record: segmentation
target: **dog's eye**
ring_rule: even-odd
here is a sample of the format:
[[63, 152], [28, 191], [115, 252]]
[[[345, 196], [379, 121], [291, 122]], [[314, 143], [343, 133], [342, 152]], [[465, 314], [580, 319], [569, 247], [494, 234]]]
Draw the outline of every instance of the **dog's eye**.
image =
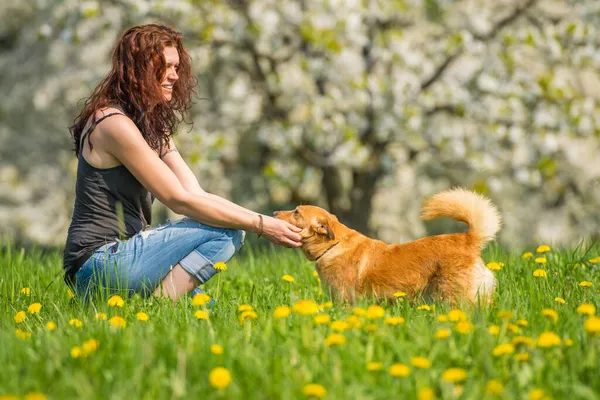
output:
[[300, 213], [299, 212], [296, 208], [293, 213], [293, 214], [295, 217], [299, 216]]

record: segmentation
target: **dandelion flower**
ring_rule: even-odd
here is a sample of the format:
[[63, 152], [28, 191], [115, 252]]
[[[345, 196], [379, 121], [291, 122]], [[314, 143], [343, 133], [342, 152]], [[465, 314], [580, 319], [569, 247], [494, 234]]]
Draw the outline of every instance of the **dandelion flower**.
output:
[[354, 315], [350, 315], [346, 320], [347, 323], [350, 324], [350, 328], [354, 327], [355, 328], [357, 329], [361, 327], [362, 325], [362, 323], [358, 317]]
[[547, 318], [550, 319], [555, 322], [558, 321], [558, 314], [555, 310], [549, 309], [543, 309], [542, 311], [542, 315]]
[[336, 333], [328, 336], [325, 340], [325, 345], [329, 346], [338, 345], [342, 345], [346, 343], [346, 337], [341, 334]]
[[26, 313], [25, 311], [20, 311], [16, 313], [14, 317], [15, 322], [18, 324], [22, 323], [25, 319], [27, 314]]
[[355, 307], [352, 311], [353, 314], [360, 317], [368, 315], [367, 314], [367, 310], [363, 309], [365, 308]]
[[463, 311], [459, 309], [453, 309], [448, 312], [448, 320], [452, 322], [465, 321], [467, 318], [466, 314]]
[[227, 266], [226, 263], [222, 262], [216, 262], [213, 267], [218, 271], [225, 271], [227, 270]]
[[83, 355], [86, 356], [94, 352], [98, 349], [99, 345], [100, 344], [98, 340], [92, 338], [84, 342], [83, 342], [81, 347]]
[[417, 400], [434, 400], [435, 398], [435, 393], [433, 389], [429, 387], [423, 387], [418, 393], [418, 395]]
[[548, 348], [560, 345], [562, 341], [561, 340], [560, 338], [556, 333], [552, 332], [543, 332], [538, 338], [537, 342], [537, 346], [543, 348]]
[[333, 307], [333, 303], [330, 301], [323, 303], [320, 305], [319, 306], [320, 309], [324, 309], [331, 308]]
[[559, 297], [557, 297], [553, 300], [556, 302], [561, 304], [565, 304], [566, 302], [563, 298]]
[[30, 295], [31, 291], [29, 287], [25, 287], [20, 290], [21, 295], [22, 294], [28, 296]]
[[514, 324], [509, 324], [511, 323], [507, 324], [507, 330], [512, 333], [514, 333], [516, 334], [521, 332], [521, 329], [518, 325]]
[[26, 394], [23, 398], [23, 400], [47, 400], [47, 398], [43, 393], [39, 392], [33, 392]]
[[274, 309], [273, 313], [273, 317], [276, 319], [282, 319], [286, 318], [291, 314], [291, 310], [290, 307], [286, 306], [279, 306]]
[[194, 314], [195, 317], [200, 320], [208, 320], [209, 315], [207, 311], [203, 310], [197, 310]]
[[239, 318], [240, 324], [242, 324], [247, 320], [253, 320], [257, 318], [257, 313], [254, 311], [243, 311]]
[[535, 277], [539, 277], [546, 278], [547, 276], [547, 272], [543, 269], [537, 269], [533, 272], [533, 276]]
[[31, 332], [22, 331], [21, 329], [17, 328], [15, 332], [16, 336], [21, 340], [26, 340], [32, 336]]
[[140, 321], [148, 321], [149, 319], [149, 317], [147, 313], [143, 312], [138, 312], [136, 315], [136, 319]]
[[460, 321], [455, 325], [454, 329], [458, 332], [462, 334], [467, 334], [471, 333], [474, 329], [474, 325], [470, 322], [466, 321]]
[[503, 263], [493, 262], [491, 262], [487, 264], [487, 266], [490, 270], [495, 271], [501, 270]]
[[406, 297], [407, 295], [408, 294], [402, 291], [397, 291], [399, 292], [396, 292], [392, 295], [396, 298]]
[[365, 327], [365, 330], [370, 333], [376, 332], [379, 328], [376, 324], [370, 324]]
[[383, 363], [379, 362], [369, 362], [367, 365], [367, 370], [371, 372], [378, 371], [382, 369], [383, 367]]
[[573, 340], [569, 339], [565, 339], [563, 342], [564, 345], [568, 347], [574, 346], [572, 345], [574, 344]]
[[37, 303], [32, 303], [28, 308], [28, 312], [31, 314], [38, 314], [40, 311], [42, 307], [42, 304], [35, 302]]
[[330, 325], [331, 329], [336, 332], [341, 332], [352, 328], [351, 324], [345, 321], [341, 320], [335, 320], [337, 321], [333, 321]]
[[430, 306], [426, 304], [424, 304], [419, 306], [418, 305], [417, 310], [430, 311], [432, 310]]
[[67, 292], [68, 297], [72, 298], [72, 297], [76, 296], [75, 295], [71, 289], [68, 289]]
[[522, 362], [529, 360], [529, 353], [525, 352], [523, 352], [516, 354], [515, 357], [516, 360]]
[[551, 249], [548, 245], [542, 244], [544, 245], [540, 245], [536, 250], [537, 253], [542, 253], [551, 251]]
[[327, 391], [326, 390], [322, 385], [318, 384], [308, 384], [304, 386], [303, 391], [304, 396], [308, 397], [312, 397], [320, 399], [325, 397], [327, 395]]
[[593, 264], [598, 263], [600, 263], [600, 256], [598, 256], [588, 260], [589, 262]]
[[498, 335], [500, 331], [500, 327], [497, 325], [492, 325], [488, 327], [488, 332], [493, 335], [496, 336]]
[[391, 365], [388, 370], [389, 374], [396, 377], [405, 377], [409, 375], [411, 371], [409, 367], [406, 365], [401, 363], [397, 363], [392, 365]]
[[516, 321], [516, 325], [523, 327], [527, 327], [528, 325], [528, 321], [523, 319], [520, 319]]
[[51, 321], [50, 321], [46, 323], [46, 328], [48, 331], [52, 331], [56, 330], [57, 326], [55, 322]]
[[523, 260], [526, 260], [532, 257], [533, 257], [533, 253], [531, 252], [527, 252], [523, 254], [522, 257]]
[[204, 293], [198, 293], [193, 296], [192, 302], [192, 306], [202, 306], [210, 302], [211, 298], [208, 294]]
[[307, 316], [316, 314], [319, 310], [319, 306], [312, 300], [302, 300], [295, 303], [292, 307], [293, 311], [296, 313]]
[[318, 273], [315, 269], [315, 271], [313, 271], [313, 275], [314, 277], [318, 277]]
[[402, 324], [406, 321], [405, 320], [403, 317], [395, 316], [393, 317], [387, 317], [384, 319], [384, 323], [388, 325], [394, 326]]
[[506, 344], [502, 344], [495, 347], [492, 353], [495, 357], [499, 357], [500, 356], [509, 354], [513, 354], [515, 350], [513, 345], [508, 343]]
[[330, 322], [330, 316], [326, 314], [322, 314], [314, 317], [314, 322], [317, 324], [321, 325], [326, 324]]
[[547, 258], [545, 257], [537, 257], [536, 259], [535, 257], [535, 262], [539, 264], [543, 264], [547, 263]]
[[529, 347], [533, 347], [534, 342], [532, 338], [525, 336], [515, 336], [512, 340], [512, 344], [515, 346], [524, 345]]
[[584, 329], [590, 334], [600, 335], [600, 318], [593, 316], [592, 316], [585, 321], [584, 325]]
[[465, 381], [467, 377], [467, 374], [465, 370], [461, 368], [451, 368], [447, 369], [442, 373], [441, 378], [444, 381], [453, 383]]
[[252, 311], [253, 309], [254, 308], [250, 305], [246, 304], [241, 304], [243, 305], [238, 306], [237, 310], [240, 312], [248, 311]]
[[74, 318], [69, 320], [69, 325], [73, 326], [77, 328], [81, 328], [83, 326], [83, 322], [81, 320]]
[[595, 306], [593, 304], [587, 303], [581, 303], [576, 310], [579, 314], [591, 316], [595, 314], [596, 310]]
[[488, 382], [486, 386], [486, 393], [493, 395], [498, 395], [503, 393], [504, 389], [504, 387], [502, 383], [498, 380], [493, 379], [489, 381]]
[[410, 362], [414, 367], [422, 369], [427, 369], [431, 367], [431, 363], [427, 358], [423, 357], [411, 357]]
[[212, 344], [210, 347], [211, 354], [212, 353], [216, 355], [220, 355], [223, 354], [224, 350], [223, 346], [219, 344]]
[[589, 281], [583, 281], [579, 283], [579, 286], [582, 287], [592, 287], [593, 285], [593, 283]]
[[497, 314], [498, 318], [503, 319], [510, 320], [514, 318], [514, 312], [507, 310], [499, 310]]
[[451, 331], [448, 329], [438, 329], [435, 334], [435, 338], [439, 339], [441, 340], [446, 339], [451, 336]]
[[219, 389], [224, 389], [228, 387], [231, 382], [231, 375], [229, 371], [225, 368], [221, 367], [217, 367], [212, 370], [209, 375], [209, 381], [212, 387]]
[[383, 318], [385, 314], [385, 310], [381, 306], [375, 305], [371, 305], [367, 310], [367, 317], [370, 319], [374, 319]]
[[295, 278], [292, 276], [287, 274], [282, 276], [282, 280], [287, 281], [285, 282], [293, 283], [295, 282]]
[[536, 388], [534, 389], [532, 389], [528, 394], [528, 400], [541, 400], [545, 399], [545, 393], [542, 389]]
[[124, 301], [121, 296], [117, 295], [112, 295], [108, 300], [108, 305], [111, 307], [123, 307], [124, 303]]
[[70, 350], [70, 354], [72, 358], [78, 358], [81, 356], [82, 352], [81, 348], [79, 346], [75, 346]]
[[126, 320], [123, 318], [119, 316], [113, 316], [111, 319], [110, 317], [109, 324], [112, 326], [119, 328], [124, 328], [126, 325]]
[[448, 316], [444, 314], [441, 314], [436, 317], [436, 319], [440, 322], [444, 322], [448, 321]]
[[107, 317], [106, 313], [100, 312], [99, 312], [95, 314], [95, 319], [98, 320], [106, 320], [107, 318]]

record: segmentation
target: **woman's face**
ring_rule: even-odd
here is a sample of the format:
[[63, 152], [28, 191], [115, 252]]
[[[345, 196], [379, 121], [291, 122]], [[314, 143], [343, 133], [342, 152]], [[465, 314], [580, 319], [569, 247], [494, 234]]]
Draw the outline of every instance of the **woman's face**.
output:
[[172, 99], [173, 86], [179, 78], [177, 73], [179, 66], [179, 55], [176, 47], [164, 47], [163, 53], [166, 63], [166, 71], [163, 79], [161, 83], [162, 92], [166, 100], [169, 101]]

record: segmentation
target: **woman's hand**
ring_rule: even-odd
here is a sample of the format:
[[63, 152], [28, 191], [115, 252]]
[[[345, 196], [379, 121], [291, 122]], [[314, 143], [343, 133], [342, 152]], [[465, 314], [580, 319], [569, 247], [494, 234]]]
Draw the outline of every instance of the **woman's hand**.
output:
[[299, 247], [302, 245], [301, 241], [302, 237], [299, 233], [301, 229], [285, 221], [267, 216], [262, 216], [263, 220], [263, 230], [262, 234], [267, 239], [273, 243], [287, 247], [293, 247], [291, 248]]

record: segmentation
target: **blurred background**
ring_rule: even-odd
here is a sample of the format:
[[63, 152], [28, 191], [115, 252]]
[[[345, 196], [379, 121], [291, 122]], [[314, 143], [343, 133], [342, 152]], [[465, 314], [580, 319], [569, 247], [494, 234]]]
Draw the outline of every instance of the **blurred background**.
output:
[[[600, 236], [600, 1], [590, 0], [173, 0], [165, 1], [119, 0], [88, 1], [26, 0], [0, 2], [0, 234], [22, 243], [63, 246], [73, 209], [76, 163], [68, 128], [94, 87], [109, 70], [111, 51], [121, 33], [130, 26], [150, 22], [167, 24], [182, 32], [199, 81], [192, 117], [194, 126], [181, 125], [175, 142], [205, 189], [264, 213], [305, 203], [326, 207], [348, 225], [364, 233], [393, 243], [449, 230], [446, 224], [420, 222], [418, 217], [423, 198], [457, 185], [486, 194], [499, 206], [505, 221], [500, 237], [503, 244], [520, 247], [541, 241], [568, 244]], [[156, 201], [154, 223], [176, 217]]]

